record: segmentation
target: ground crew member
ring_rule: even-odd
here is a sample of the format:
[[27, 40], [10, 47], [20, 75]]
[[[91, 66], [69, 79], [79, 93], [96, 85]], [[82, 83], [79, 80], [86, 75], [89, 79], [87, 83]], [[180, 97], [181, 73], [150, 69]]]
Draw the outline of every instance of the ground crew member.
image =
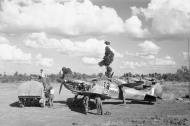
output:
[[46, 80], [46, 76], [43, 70], [44, 69], [40, 69], [40, 78], [43, 84], [44, 88], [45, 91], [47, 87]]
[[54, 96], [54, 92], [55, 92], [53, 87], [51, 86], [50, 85], [49, 92], [49, 104], [51, 108], [53, 106]]

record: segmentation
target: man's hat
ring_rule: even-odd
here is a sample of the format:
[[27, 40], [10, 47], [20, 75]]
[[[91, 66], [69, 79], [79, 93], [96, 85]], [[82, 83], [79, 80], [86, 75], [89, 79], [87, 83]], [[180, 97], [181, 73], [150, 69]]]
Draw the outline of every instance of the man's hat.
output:
[[110, 42], [109, 41], [105, 41], [106, 46], [107, 45], [110, 45]]

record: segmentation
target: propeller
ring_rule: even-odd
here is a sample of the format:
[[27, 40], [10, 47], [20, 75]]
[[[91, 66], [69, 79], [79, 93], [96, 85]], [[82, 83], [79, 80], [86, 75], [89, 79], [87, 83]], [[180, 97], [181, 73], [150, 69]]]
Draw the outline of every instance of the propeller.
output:
[[59, 95], [60, 94], [64, 83], [66, 82], [66, 80], [62, 80], [61, 83], [59, 91]]
[[60, 94], [62, 89], [63, 83], [61, 83], [59, 91], [59, 95]]

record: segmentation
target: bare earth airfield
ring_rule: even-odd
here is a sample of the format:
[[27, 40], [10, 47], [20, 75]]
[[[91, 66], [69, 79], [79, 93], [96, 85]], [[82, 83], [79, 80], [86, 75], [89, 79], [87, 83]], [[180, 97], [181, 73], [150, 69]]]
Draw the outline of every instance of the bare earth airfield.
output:
[[58, 94], [59, 84], [54, 84], [55, 90], [55, 99], [53, 108], [44, 107], [46, 108], [36, 107], [29, 107], [19, 108], [17, 104], [18, 99], [17, 96], [17, 88], [21, 83], [14, 84], [2, 83], [0, 85], [1, 90], [0, 95], [0, 125], [3, 126], [73, 126], [119, 126], [179, 126], [190, 126], [190, 102], [187, 100], [176, 100], [169, 97], [165, 95], [166, 100], [159, 100], [153, 105], [148, 104], [144, 103], [132, 102], [128, 102], [124, 105], [121, 103], [122, 101], [107, 100], [103, 102], [104, 115], [96, 115], [96, 110], [93, 106], [93, 102], [92, 101], [91, 109], [87, 115], [83, 114], [80, 106], [76, 107], [72, 107], [69, 103], [69, 100], [72, 100], [73, 96], [71, 92], [64, 88], [63, 89], [61, 95]]
[[[0, 126], [190, 126], [190, 0], [0, 0]], [[140, 77], [154, 77], [160, 81], [163, 87], [163, 95], [153, 104], [144, 102], [128, 101], [124, 105], [121, 100], [115, 100], [111, 99], [103, 101], [101, 107], [97, 107], [103, 109], [102, 115], [97, 115], [96, 106], [100, 106], [100, 94], [95, 97], [96, 101], [96, 105], [93, 100], [85, 103], [89, 103], [89, 112], [84, 114], [84, 105], [88, 108], [86, 104], [79, 100], [78, 104], [73, 105], [74, 94], [73, 94], [63, 86], [61, 94], [59, 92], [60, 83], [56, 80], [61, 72], [65, 76], [64, 67], [72, 68], [73, 72], [71, 79], [84, 78], [92, 74], [92, 78], [104, 76], [104, 72], [108, 80], [113, 76], [133, 77], [133, 75]], [[21, 84], [20, 80], [27, 81], [31, 76], [40, 74], [42, 82], [46, 74], [52, 76], [51, 84], [56, 93], [48, 93], [55, 96], [53, 107], [28, 106], [21, 108], [18, 104], [18, 88]], [[119, 89], [117, 85], [117, 93], [121, 95], [121, 84]], [[109, 82], [107, 86], [103, 85], [99, 86], [109, 89]], [[62, 75], [61, 79], [66, 83], [65, 79]], [[84, 102], [89, 100], [89, 95]], [[43, 69], [45, 73], [39, 73]], [[156, 90], [152, 90], [152, 95]], [[123, 96], [125, 92], [122, 90]], [[21, 76], [18, 76], [20, 72]]]

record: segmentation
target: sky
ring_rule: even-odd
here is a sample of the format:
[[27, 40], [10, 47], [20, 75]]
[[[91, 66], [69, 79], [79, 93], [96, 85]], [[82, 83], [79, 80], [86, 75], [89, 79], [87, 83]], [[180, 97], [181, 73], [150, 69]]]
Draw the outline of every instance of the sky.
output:
[[104, 56], [105, 46], [104, 41], [111, 41], [111, 48], [115, 55], [111, 66], [116, 76], [127, 72], [148, 74], [153, 72], [162, 73], [173, 73], [183, 65], [188, 65], [187, 56], [188, 44], [188, 40], [190, 33], [190, 0], [102, 0], [0, 0], [0, 73], [6, 73], [11, 74], [15, 72], [31, 74], [32, 73], [39, 73], [39, 69], [44, 69], [48, 73], [59, 73], [62, 67], [70, 67], [72, 71], [89, 74], [96, 74], [101, 72], [105, 73], [105, 67], [98, 67], [98, 62], [100, 62]]

